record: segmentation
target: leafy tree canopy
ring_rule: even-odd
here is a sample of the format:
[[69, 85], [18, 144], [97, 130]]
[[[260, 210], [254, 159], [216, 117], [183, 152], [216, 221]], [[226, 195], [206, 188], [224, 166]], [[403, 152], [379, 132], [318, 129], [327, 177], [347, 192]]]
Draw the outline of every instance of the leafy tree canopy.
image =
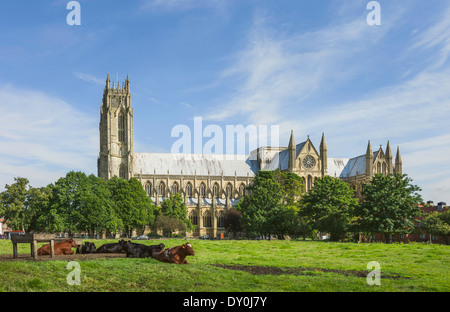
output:
[[399, 233], [405, 233], [409, 232], [413, 229], [415, 218], [422, 213], [418, 205], [423, 200], [418, 192], [421, 190], [418, 186], [411, 184], [412, 180], [406, 175], [397, 174], [396, 176], [390, 175], [384, 176], [380, 174], [376, 174], [369, 183], [365, 185], [362, 193], [363, 197], [363, 201], [355, 213], [357, 219], [356, 228], [362, 231], [366, 232], [390, 234]]

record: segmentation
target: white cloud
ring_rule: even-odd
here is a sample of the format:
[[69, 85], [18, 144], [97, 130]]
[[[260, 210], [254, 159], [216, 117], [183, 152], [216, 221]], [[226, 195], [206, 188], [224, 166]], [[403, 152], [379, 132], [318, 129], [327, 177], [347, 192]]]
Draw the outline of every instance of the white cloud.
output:
[[223, 82], [231, 81], [234, 86], [234, 91], [229, 98], [221, 99], [221, 109], [214, 108], [206, 117], [206, 119], [222, 121], [235, 116], [245, 116], [248, 122], [258, 124], [279, 123], [286, 119], [286, 114], [294, 109], [309, 111], [307, 100], [319, 92], [319, 90], [327, 85], [337, 85], [352, 76], [361, 69], [357, 65], [350, 66], [353, 56], [365, 50], [369, 46], [382, 38], [389, 29], [388, 24], [381, 30], [375, 31], [365, 24], [365, 20], [360, 18], [346, 23], [333, 25], [326, 28], [303, 33], [299, 33], [287, 35], [275, 31], [266, 25], [268, 19], [264, 14], [258, 13], [247, 37], [248, 45], [235, 55], [233, 64], [221, 73]]
[[[161, 105], [161, 102], [157, 99], [153, 97], [149, 97], [149, 99], [148, 97], [149, 101], [158, 105]], [[166, 104], [165, 104], [166, 106], [168, 105]]]
[[[236, 81], [234, 91], [229, 98], [219, 99], [220, 106], [214, 107], [205, 119], [221, 121], [242, 118], [246, 124], [280, 124], [280, 145], [287, 144], [290, 130], [294, 129], [297, 143], [302, 142], [309, 133], [320, 140], [319, 134], [326, 132], [329, 157], [354, 157], [365, 153], [367, 140], [371, 140], [374, 150], [389, 140], [395, 154], [396, 144], [400, 146], [405, 171], [422, 189], [424, 199], [450, 201], [448, 187], [443, 181], [448, 181], [450, 144], [450, 128], [447, 121], [450, 117], [450, 69], [442, 67], [450, 54], [450, 29], [448, 19], [439, 20], [421, 35], [422, 40], [417, 43], [415, 48], [433, 49], [429, 59], [436, 60], [435, 67], [425, 67], [401, 81], [384, 87], [378, 87], [364, 94], [357, 94], [354, 100], [321, 104], [315, 102], [316, 96], [326, 90], [338, 90], [340, 85], [347, 87], [367, 69], [358, 60], [361, 53], [368, 53], [372, 45], [382, 44], [386, 34], [396, 26], [396, 22], [406, 11], [401, 10], [390, 20], [383, 18], [383, 28], [366, 27], [360, 19], [305, 33], [288, 35], [276, 32], [267, 26], [265, 16], [257, 16], [248, 36], [248, 44], [241, 52], [236, 54], [232, 65], [224, 71], [221, 80]], [[405, 55], [412, 52], [405, 47]]]
[[181, 105], [186, 107], [190, 109], [194, 109], [194, 107], [189, 104], [185, 102], [182, 102]]
[[427, 189], [422, 192], [422, 197], [425, 202], [429, 200], [433, 200], [435, 204], [442, 201], [447, 203], [448, 205], [450, 202], [450, 196], [447, 194], [450, 194], [450, 178], [446, 178], [438, 179], [428, 185]]
[[419, 134], [429, 130], [433, 133], [449, 130], [445, 125], [438, 122], [450, 117], [450, 90], [447, 86], [450, 82], [450, 71], [439, 73], [422, 73], [404, 83], [394, 86], [377, 90], [363, 99], [326, 108], [326, 111], [321, 110], [312, 115], [310, 121], [304, 120], [312, 129], [319, 129], [324, 123], [329, 128], [336, 128], [341, 135], [349, 135], [358, 129], [358, 135], [367, 136], [374, 133], [379, 137], [388, 137], [394, 135], [398, 137], [409, 137], [412, 133]]
[[450, 133], [448, 129], [442, 133], [437, 133], [434, 137], [406, 142], [401, 145], [402, 151], [402, 157], [404, 170], [410, 177], [414, 179], [414, 184], [418, 184], [422, 189], [422, 194], [424, 201], [431, 200], [436, 202], [441, 201], [450, 201], [450, 164], [448, 160], [450, 152]]
[[375, 91], [364, 99], [335, 105], [322, 110], [318, 110], [306, 118], [289, 119], [290, 124], [298, 124], [311, 133], [326, 132], [329, 156], [352, 157], [364, 154], [367, 140], [371, 140], [373, 149], [379, 148], [376, 144], [383, 143], [383, 150], [388, 139], [394, 152], [399, 144], [403, 162], [403, 170], [413, 179], [414, 183], [421, 187], [424, 200], [445, 200], [450, 201], [450, 188], [441, 181], [447, 180], [450, 173], [450, 164], [448, 160], [450, 153], [450, 128], [447, 122], [450, 118], [450, 89], [446, 86], [450, 85], [450, 71], [437, 73], [424, 72], [401, 84]]
[[450, 54], [450, 20], [448, 17], [450, 14], [450, 7], [448, 7], [443, 13], [439, 20], [423, 32], [416, 32], [413, 34], [417, 36], [415, 43], [412, 45], [411, 49], [423, 48], [430, 52], [431, 51], [435, 57], [429, 59], [433, 61], [432, 68], [438, 68], [442, 66], [448, 59]]
[[145, 0], [142, 4], [139, 11], [145, 10], [156, 11], [160, 12], [181, 11], [202, 8], [210, 8], [218, 11], [219, 12], [224, 12], [228, 4], [227, 3], [228, 0]]
[[92, 83], [99, 85], [105, 85], [105, 80], [97, 78], [97, 77], [91, 75], [78, 72], [77, 72], [73, 74], [75, 75], [74, 76], [82, 80], [87, 82]]
[[22, 176], [44, 185], [54, 182], [50, 177], [57, 177], [71, 170], [81, 170], [87, 173], [96, 173], [96, 156], [98, 152], [98, 119], [87, 116], [71, 107], [68, 103], [39, 91], [27, 90], [8, 85], [0, 89], [0, 190], [7, 184], [12, 183], [15, 176]]

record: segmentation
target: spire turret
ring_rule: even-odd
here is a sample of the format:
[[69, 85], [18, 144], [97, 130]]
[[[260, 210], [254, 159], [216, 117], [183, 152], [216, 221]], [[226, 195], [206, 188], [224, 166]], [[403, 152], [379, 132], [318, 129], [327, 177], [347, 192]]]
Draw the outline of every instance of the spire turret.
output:
[[327, 146], [325, 138], [324, 133], [322, 133], [322, 137], [320, 145], [320, 151], [321, 167], [321, 172], [323, 178], [326, 174], [327, 176]]
[[372, 177], [373, 173], [373, 154], [371, 144], [369, 139], [366, 153], [366, 175], [369, 179]]
[[387, 168], [388, 174], [393, 174], [393, 161], [392, 163], [393, 157], [392, 152], [390, 147], [389, 140], [388, 140], [387, 144], [385, 157], [387, 162]]
[[296, 166], [295, 167], [296, 161], [295, 163], [296, 157], [296, 146], [294, 137], [293, 130], [291, 130], [291, 134], [289, 142], [288, 150], [289, 156], [288, 170], [292, 171], [294, 170]]
[[402, 161], [400, 153], [399, 146], [397, 146], [397, 151], [395, 161], [395, 173], [402, 174]]
[[325, 138], [324, 133], [322, 133], [322, 137], [320, 145], [320, 149], [327, 149], [327, 146]]

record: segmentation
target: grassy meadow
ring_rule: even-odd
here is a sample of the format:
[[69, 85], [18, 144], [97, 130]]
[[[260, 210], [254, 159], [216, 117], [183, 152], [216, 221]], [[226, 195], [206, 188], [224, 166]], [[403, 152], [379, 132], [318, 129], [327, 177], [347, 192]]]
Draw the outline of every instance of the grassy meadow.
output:
[[[5, 292], [72, 292], [76, 291], [85, 292], [240, 292], [355, 292], [446, 292], [450, 291], [450, 246], [434, 245], [413, 243], [407, 244], [366, 244], [279, 240], [265, 241], [230, 240], [218, 241], [190, 240], [196, 255], [188, 257], [189, 265], [177, 265], [159, 262], [153, 259], [139, 259], [119, 258], [78, 260], [81, 270], [81, 285], [68, 285], [67, 276], [71, 271], [66, 268], [68, 260], [35, 261], [31, 260], [16, 261], [0, 260], [0, 291]], [[368, 286], [366, 276], [370, 271], [366, 265], [371, 261], [378, 261], [381, 267], [381, 285]], [[140, 243], [151, 245], [163, 242], [167, 248], [179, 245], [187, 241], [180, 239], [136, 241]], [[12, 243], [8, 240], [0, 240], [0, 255], [12, 255]], [[29, 253], [29, 244], [19, 244], [19, 253]], [[117, 242], [117, 240], [86, 240], [95, 242], [97, 247], [108, 242]]]

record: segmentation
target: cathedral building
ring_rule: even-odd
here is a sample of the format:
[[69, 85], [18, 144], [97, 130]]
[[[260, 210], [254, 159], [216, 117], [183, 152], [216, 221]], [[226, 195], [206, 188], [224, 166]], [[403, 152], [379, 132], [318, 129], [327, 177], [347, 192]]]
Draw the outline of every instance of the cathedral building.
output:
[[395, 162], [388, 140], [385, 152], [382, 147], [373, 152], [370, 140], [367, 146], [365, 154], [350, 158], [329, 158], [325, 135], [323, 134], [318, 150], [309, 138], [297, 145], [292, 131], [287, 147], [262, 146], [243, 156], [208, 154], [135, 153], [133, 151], [133, 110], [131, 106], [130, 84], [128, 76], [122, 85], [111, 83], [108, 74], [100, 111], [100, 151], [98, 159], [98, 176], [106, 180], [116, 176], [126, 179], [137, 178], [152, 201], [157, 205], [174, 193], [181, 193], [187, 206], [189, 220], [196, 226], [196, 231], [187, 235], [198, 236], [208, 235], [214, 238], [224, 232], [224, 216], [227, 209], [237, 204], [240, 198], [245, 195], [246, 189], [259, 170], [274, 170], [278, 169], [295, 173], [304, 179], [307, 192], [312, 189], [316, 180], [326, 175], [337, 177], [348, 183], [355, 192], [355, 197], [361, 197], [362, 186], [376, 173], [402, 173], [402, 161], [398, 147]]

